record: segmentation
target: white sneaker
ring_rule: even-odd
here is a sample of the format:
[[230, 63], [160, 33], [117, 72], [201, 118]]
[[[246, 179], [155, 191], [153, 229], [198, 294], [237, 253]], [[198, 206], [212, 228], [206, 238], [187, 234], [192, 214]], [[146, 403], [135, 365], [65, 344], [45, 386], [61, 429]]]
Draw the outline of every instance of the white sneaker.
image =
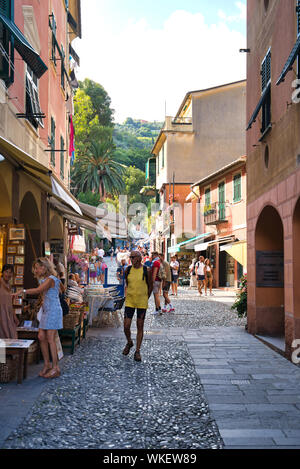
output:
[[175, 312], [175, 309], [172, 305], [168, 311], [169, 312]]
[[150, 314], [154, 315], [158, 315], [158, 311], [156, 310], [155, 310]]

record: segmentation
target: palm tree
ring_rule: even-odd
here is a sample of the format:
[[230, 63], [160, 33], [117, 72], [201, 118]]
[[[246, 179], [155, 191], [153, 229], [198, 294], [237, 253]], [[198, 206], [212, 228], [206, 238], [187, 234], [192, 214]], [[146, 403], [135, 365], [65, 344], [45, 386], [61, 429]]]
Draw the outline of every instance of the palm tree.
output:
[[85, 153], [77, 159], [72, 170], [72, 184], [75, 193], [91, 191], [94, 192], [99, 192], [100, 199], [104, 199], [106, 194], [117, 195], [121, 193], [124, 188], [124, 183], [122, 177], [124, 166], [113, 159], [115, 147], [111, 138], [104, 141], [91, 141]]

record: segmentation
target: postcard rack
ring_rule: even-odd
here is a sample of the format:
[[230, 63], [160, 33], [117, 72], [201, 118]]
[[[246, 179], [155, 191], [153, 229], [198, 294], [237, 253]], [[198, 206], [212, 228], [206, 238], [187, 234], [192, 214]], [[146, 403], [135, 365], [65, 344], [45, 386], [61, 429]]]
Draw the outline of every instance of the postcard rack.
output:
[[20, 292], [20, 295], [14, 299], [13, 306], [17, 315], [22, 315], [22, 300], [24, 284], [25, 251], [25, 229], [24, 225], [19, 224], [17, 225], [8, 225], [8, 232], [6, 246], [6, 264], [12, 265], [14, 273], [13, 276], [13, 285], [16, 292]]

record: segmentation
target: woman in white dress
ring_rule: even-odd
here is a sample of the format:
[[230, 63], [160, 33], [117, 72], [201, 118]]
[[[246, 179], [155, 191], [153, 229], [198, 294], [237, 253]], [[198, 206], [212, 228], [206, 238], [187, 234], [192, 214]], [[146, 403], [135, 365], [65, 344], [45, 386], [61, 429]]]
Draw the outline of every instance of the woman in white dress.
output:
[[192, 261], [192, 262], [189, 267], [190, 279], [190, 289], [193, 288], [197, 288], [197, 278], [195, 265], [197, 261], [197, 260], [195, 257]]

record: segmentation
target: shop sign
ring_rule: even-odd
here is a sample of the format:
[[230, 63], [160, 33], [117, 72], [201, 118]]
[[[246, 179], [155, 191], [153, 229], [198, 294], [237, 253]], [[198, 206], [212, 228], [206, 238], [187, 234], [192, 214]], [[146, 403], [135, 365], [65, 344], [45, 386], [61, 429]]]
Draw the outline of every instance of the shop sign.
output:
[[283, 251], [256, 251], [256, 287], [263, 287], [284, 288], [284, 260]]

